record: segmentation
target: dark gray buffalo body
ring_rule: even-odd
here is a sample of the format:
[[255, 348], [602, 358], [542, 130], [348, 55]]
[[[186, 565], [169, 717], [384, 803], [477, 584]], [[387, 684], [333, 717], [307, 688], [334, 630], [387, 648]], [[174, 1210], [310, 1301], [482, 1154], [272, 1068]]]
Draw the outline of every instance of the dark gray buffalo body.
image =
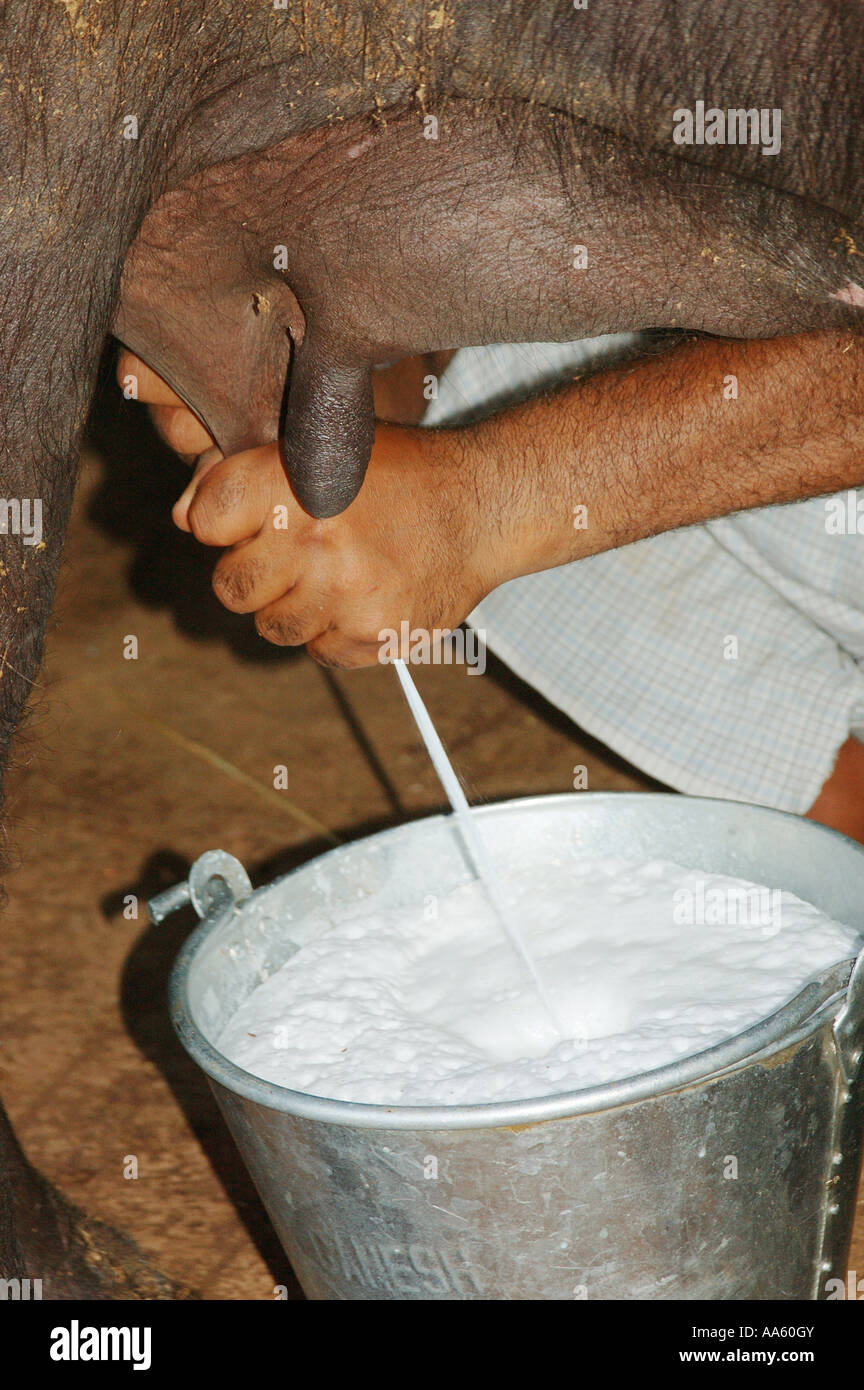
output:
[[[37, 665], [73, 488], [76, 453], [104, 341], [112, 329], [174, 385], [227, 450], [283, 438], [286, 466], [300, 500], [318, 517], [343, 510], [362, 482], [372, 437], [371, 367], [406, 354], [475, 342], [565, 339], [617, 329], [671, 326], [745, 338], [856, 324], [864, 298], [864, 6], [856, 0], [590, 0], [583, 10], [565, 0], [284, 0], [147, 0], [8, 0], [0, 13], [0, 121], [4, 194], [0, 206], [0, 433], [5, 499], [42, 499], [44, 548], [3, 535], [0, 653], [0, 744], [8, 744]], [[118, 1274], [121, 1257], [94, 1264], [75, 1215], [33, 1174], [0, 1123], [0, 1275], [41, 1277], [54, 1297], [142, 1287], [158, 1297], [142, 1272]]]

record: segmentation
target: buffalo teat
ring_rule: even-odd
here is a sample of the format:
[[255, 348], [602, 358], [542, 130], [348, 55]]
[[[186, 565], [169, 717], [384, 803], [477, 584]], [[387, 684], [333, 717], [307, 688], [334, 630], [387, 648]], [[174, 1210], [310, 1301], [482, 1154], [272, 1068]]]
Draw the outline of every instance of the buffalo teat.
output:
[[294, 353], [280, 434], [284, 467], [298, 501], [311, 516], [321, 519], [334, 516], [346, 509], [358, 494], [368, 465], [374, 438], [374, 404], [369, 366], [339, 362], [310, 332]]

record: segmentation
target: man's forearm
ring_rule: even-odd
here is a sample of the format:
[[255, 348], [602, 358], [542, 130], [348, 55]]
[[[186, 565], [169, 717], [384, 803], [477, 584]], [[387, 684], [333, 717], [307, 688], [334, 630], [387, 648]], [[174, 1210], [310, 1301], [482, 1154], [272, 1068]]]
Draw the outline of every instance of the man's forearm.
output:
[[715, 518], [732, 511], [815, 496], [864, 483], [864, 337], [831, 332], [762, 341], [691, 340], [663, 354], [570, 385], [553, 396], [536, 399], [458, 433], [464, 468], [479, 477], [496, 531], [497, 582], [620, 546], [659, 532]]

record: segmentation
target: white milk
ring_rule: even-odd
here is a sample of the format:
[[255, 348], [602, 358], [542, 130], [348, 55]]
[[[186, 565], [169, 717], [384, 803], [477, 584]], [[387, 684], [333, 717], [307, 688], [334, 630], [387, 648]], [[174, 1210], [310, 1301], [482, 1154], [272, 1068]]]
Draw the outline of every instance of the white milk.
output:
[[479, 882], [470, 883], [439, 899], [437, 919], [428, 920], [420, 901], [416, 908], [371, 912], [363, 902], [322, 919], [322, 932], [252, 994], [224, 1030], [218, 1045], [236, 1064], [265, 1079], [314, 1095], [383, 1104], [462, 1104], [538, 1097], [616, 1080], [700, 1051], [754, 1024], [790, 999], [809, 979], [839, 961], [856, 956], [859, 936], [788, 893], [745, 903], [734, 892], [755, 887], [741, 880], [695, 872], [661, 861], [638, 864], [612, 859], [542, 863], [501, 881], [569, 1037], [562, 1041], [509, 943]]

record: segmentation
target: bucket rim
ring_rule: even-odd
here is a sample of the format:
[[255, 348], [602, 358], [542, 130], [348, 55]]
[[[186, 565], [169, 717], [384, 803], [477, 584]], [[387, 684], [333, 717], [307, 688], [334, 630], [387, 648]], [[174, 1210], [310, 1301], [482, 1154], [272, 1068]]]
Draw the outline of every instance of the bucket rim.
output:
[[[340, 1100], [293, 1090], [254, 1075], [229, 1060], [208, 1039], [193, 1018], [188, 999], [189, 975], [196, 955], [207, 938], [223, 924], [225, 913], [221, 912], [212, 918], [204, 918], [186, 939], [177, 956], [169, 981], [169, 1008], [172, 1024], [184, 1049], [214, 1084], [257, 1105], [302, 1119], [357, 1128], [392, 1130], [445, 1130], [515, 1127], [614, 1109], [713, 1081], [722, 1075], [794, 1046], [816, 1033], [842, 1004], [856, 958], [842, 960], [806, 983], [799, 993], [757, 1023], [709, 1048], [670, 1063], [607, 1083], [537, 1098], [457, 1105], [389, 1105]], [[781, 818], [800, 823], [804, 818], [785, 811], [732, 800], [665, 793], [613, 791], [580, 793], [579, 802], [621, 800], [739, 808], [761, 820]], [[446, 812], [412, 820], [326, 851], [256, 890], [232, 911], [242, 911], [254, 898], [314, 864], [337, 857], [366, 840], [381, 841], [398, 837], [422, 824], [448, 820]], [[472, 808], [478, 816], [499, 814], [508, 808], [573, 806], [573, 795], [562, 793], [500, 800]], [[838, 839], [864, 859], [864, 847], [832, 828], [807, 820], [808, 832]]]

